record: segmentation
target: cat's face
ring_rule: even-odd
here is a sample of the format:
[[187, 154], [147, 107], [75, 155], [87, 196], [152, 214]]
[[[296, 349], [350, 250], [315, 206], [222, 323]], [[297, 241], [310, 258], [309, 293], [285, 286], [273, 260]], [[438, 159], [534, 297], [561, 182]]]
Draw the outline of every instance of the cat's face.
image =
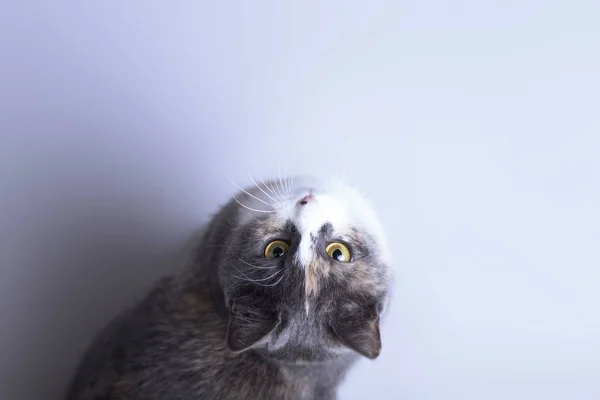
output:
[[313, 180], [297, 178], [289, 181], [270, 181], [241, 191], [217, 218], [211, 229], [222, 231], [211, 238], [220, 240], [218, 260], [220, 280], [229, 310], [228, 345], [234, 351], [243, 351], [251, 347], [267, 352], [269, 356], [292, 362], [308, 362], [323, 361], [352, 350], [370, 358], [376, 358], [380, 352], [379, 320], [388, 299], [391, 281], [390, 258], [383, 232], [373, 210], [357, 190], [340, 183], [320, 183]]

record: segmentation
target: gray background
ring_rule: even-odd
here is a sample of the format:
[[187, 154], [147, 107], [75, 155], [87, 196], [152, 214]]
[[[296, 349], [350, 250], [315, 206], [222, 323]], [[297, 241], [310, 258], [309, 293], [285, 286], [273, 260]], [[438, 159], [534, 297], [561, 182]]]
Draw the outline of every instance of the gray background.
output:
[[3, 0], [0, 13], [0, 399], [58, 399], [81, 352], [93, 333], [124, 305], [141, 294], [152, 280], [180, 264], [187, 239], [235, 190], [229, 178], [241, 185], [249, 183], [248, 172], [271, 178], [280, 169], [328, 177], [335, 172], [368, 190], [390, 235], [399, 278], [396, 300], [383, 332], [384, 350], [377, 362], [364, 361], [352, 373], [341, 391], [343, 399], [600, 399], [600, 229], [600, 115], [600, 3], [596, 1], [340, 1], [43, 1]]

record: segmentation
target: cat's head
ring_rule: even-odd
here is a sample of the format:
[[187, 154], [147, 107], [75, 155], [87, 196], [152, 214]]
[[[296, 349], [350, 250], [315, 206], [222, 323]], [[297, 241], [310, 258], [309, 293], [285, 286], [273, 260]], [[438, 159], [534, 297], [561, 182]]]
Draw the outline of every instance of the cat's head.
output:
[[215, 217], [206, 237], [206, 249], [212, 249], [210, 260], [218, 266], [219, 280], [229, 312], [227, 343], [231, 351], [240, 352], [252, 348], [284, 361], [297, 362], [315, 362], [322, 361], [353, 351], [374, 360], [382, 350], [379, 328], [380, 318], [389, 299], [391, 280], [390, 256], [382, 229], [372, 208], [357, 190], [339, 182], [323, 183], [307, 178], [262, 182], [242, 191]]

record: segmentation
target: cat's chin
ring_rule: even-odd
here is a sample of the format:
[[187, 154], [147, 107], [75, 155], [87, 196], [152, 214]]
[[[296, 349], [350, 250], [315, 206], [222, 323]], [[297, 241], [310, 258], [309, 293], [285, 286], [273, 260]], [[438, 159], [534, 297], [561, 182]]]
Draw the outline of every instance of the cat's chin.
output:
[[313, 366], [322, 365], [330, 363], [333, 359], [323, 360], [316, 360], [294, 359], [285, 359], [273, 358], [277, 363], [281, 365], [292, 366]]
[[360, 355], [351, 350], [339, 351], [316, 352], [308, 350], [299, 350], [282, 349], [275, 351], [262, 351], [262, 356], [283, 365], [294, 366], [314, 366], [327, 364], [341, 360], [349, 360], [360, 357]]
[[[322, 359], [288, 358], [268, 357], [273, 361], [280, 365], [291, 367], [314, 367], [327, 365], [335, 362], [344, 357], [340, 356], [336, 357]], [[358, 358], [358, 354], [357, 356], [352, 358]], [[345, 356], [348, 357], [348, 354]]]

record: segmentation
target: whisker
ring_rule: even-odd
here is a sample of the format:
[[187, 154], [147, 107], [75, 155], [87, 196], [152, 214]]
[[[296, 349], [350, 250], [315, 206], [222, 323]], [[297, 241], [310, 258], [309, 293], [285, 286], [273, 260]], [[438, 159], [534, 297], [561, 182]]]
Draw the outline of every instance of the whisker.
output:
[[278, 268], [280, 267], [277, 265], [269, 267], [262, 267], [254, 265], [240, 258], [238, 258], [238, 260], [247, 265], [256, 269], [266, 270]]
[[293, 177], [291, 173], [289, 173], [288, 177], [288, 181], [289, 193], [291, 194], [293, 190]]
[[283, 270], [276, 271], [274, 274], [269, 277], [261, 279], [257, 279], [255, 280], [251, 278], [243, 272], [234, 264], [230, 264], [231, 268], [232, 267], [240, 274], [245, 278], [250, 281], [255, 282], [261, 282], [269, 279], [275, 276], [279, 273], [283, 271]]
[[279, 270], [274, 273], [271, 275], [265, 278], [257, 279], [253, 279], [249, 277], [240, 270], [237, 267], [233, 266], [239, 273], [249, 281], [254, 282], [252, 283], [268, 281], [270, 279], [271, 279], [279, 274], [283, 272], [283, 270]]
[[252, 197], [265, 204], [272, 207], [272, 204], [267, 202], [264, 200], [250, 193], [244, 189], [242, 188], [234, 182], [232, 181], [230, 181], [230, 182], [243, 192], [251, 197]]
[[251, 211], [253, 211], [263, 213], [274, 213], [277, 211], [271, 210], [260, 210], [249, 207], [240, 202], [236, 197], [233, 197], [234, 200], [241, 206]]
[[263, 184], [273, 195], [277, 197], [278, 200], [280, 200], [280, 199], [276, 192], [271, 185], [268, 185], [259, 175], [259, 179]]
[[[258, 279], [254, 279], [251, 281], [256, 282], [261, 282], [266, 281], [273, 278], [281, 273], [283, 273], [283, 270], [281, 269], [275, 272], [271, 275], [265, 278]], [[241, 271], [240, 270], [236, 268], [237, 271], [241, 273]], [[244, 273], [243, 276], [246, 276]]]
[[278, 173], [278, 177], [279, 187], [281, 191], [282, 195], [285, 192], [283, 186], [281, 174], [280, 167], [279, 162], [277, 167]]
[[252, 176], [252, 175], [249, 174], [249, 176], [251, 180], [258, 189], [274, 202], [278, 201], [270, 195], [264, 190], [259, 186]]
[[285, 273], [283, 273], [279, 279], [275, 282], [271, 284], [259, 284], [260, 286], [267, 287], [272, 287], [277, 285], [282, 281], [285, 276]]
[[286, 162], [284, 169], [284, 181], [286, 188], [287, 193], [289, 194], [291, 191], [291, 187], [289, 183], [289, 177], [288, 166]]
[[274, 194], [277, 198], [279, 200], [281, 200], [280, 194], [277, 192], [276, 187], [274, 184], [274, 182], [271, 182], [269, 186], [267, 186]]
[[283, 273], [279, 279], [275, 282], [274, 283], [269, 285], [264, 285], [267, 286], [274, 286], [278, 285], [285, 276], [285, 273]]
[[[238, 276], [226, 270], [223, 271], [227, 273], [227, 274], [233, 277], [243, 281], [247, 281], [263, 287], [269, 287], [277, 285], [283, 278], [285, 276], [284, 271], [285, 270], [281, 270], [267, 278], [262, 279], [258, 280], [254, 280], [248, 277], [244, 274], [238, 269], [234, 267], [243, 277]], [[270, 284], [265, 284], [261, 283], [261, 282], [274, 277], [280, 273], [282, 273], [281, 277], [275, 282]]]
[[294, 176], [292, 175], [290, 175], [290, 191], [292, 191], [294, 187]]
[[277, 182], [275, 181], [274, 180], [271, 184], [275, 191], [275, 193], [278, 199], [281, 200], [281, 195], [280, 191], [277, 190]]

